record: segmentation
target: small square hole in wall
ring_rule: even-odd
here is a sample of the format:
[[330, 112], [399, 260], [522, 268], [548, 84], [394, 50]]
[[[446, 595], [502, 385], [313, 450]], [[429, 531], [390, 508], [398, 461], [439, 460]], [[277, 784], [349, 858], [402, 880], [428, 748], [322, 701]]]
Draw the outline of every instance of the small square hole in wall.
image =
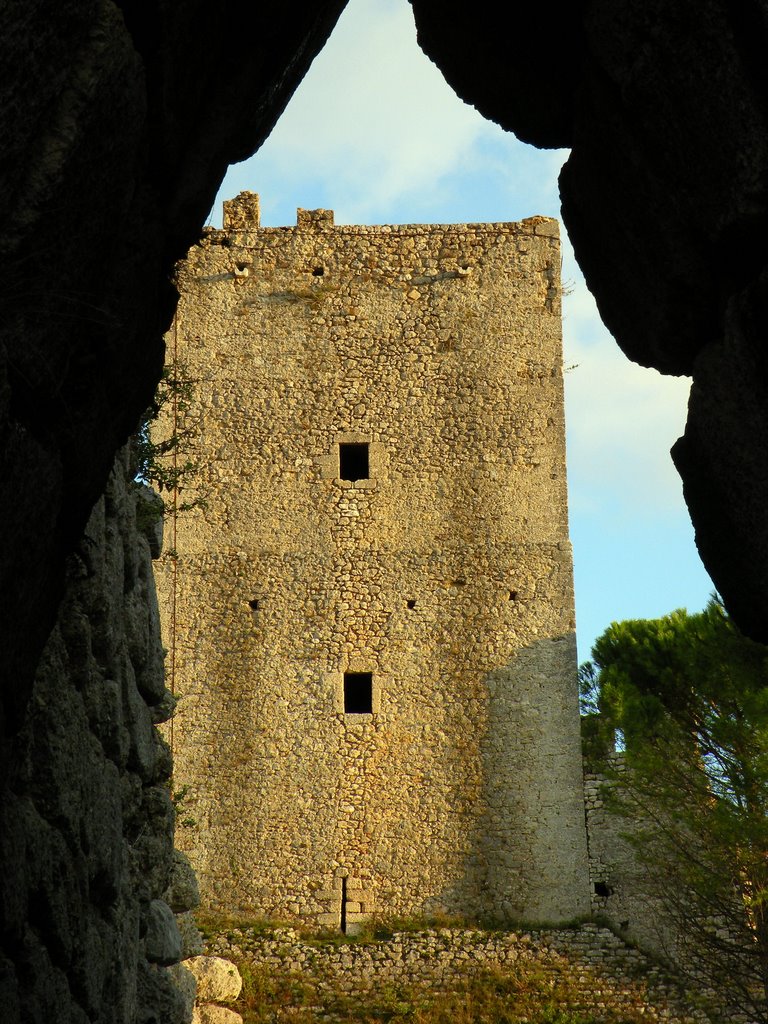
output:
[[344, 714], [372, 714], [372, 672], [344, 672]]
[[339, 475], [341, 479], [351, 481], [369, 478], [369, 443], [345, 443], [341, 442], [339, 446]]

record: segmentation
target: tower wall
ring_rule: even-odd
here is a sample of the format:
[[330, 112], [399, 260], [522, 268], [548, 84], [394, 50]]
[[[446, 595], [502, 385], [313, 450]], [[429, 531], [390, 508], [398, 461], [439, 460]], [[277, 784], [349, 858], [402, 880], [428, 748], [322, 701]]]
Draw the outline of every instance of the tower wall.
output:
[[[564, 919], [589, 909], [576, 687], [571, 555], [567, 525], [557, 224], [544, 218], [501, 224], [335, 227], [330, 211], [300, 211], [296, 228], [259, 228], [257, 198], [246, 193], [226, 206], [224, 231], [209, 231], [180, 270], [181, 302], [168, 349], [196, 391], [193, 405], [176, 416], [201, 489], [208, 504], [176, 517], [174, 549], [164, 556], [160, 585], [174, 687], [182, 695], [172, 729], [177, 789], [187, 787], [186, 807], [197, 823], [182, 835], [209, 905], [353, 926], [368, 913], [457, 912], [497, 919]], [[363, 708], [345, 702], [344, 672], [363, 680]], [[344, 444], [368, 458], [368, 468], [348, 469]]]

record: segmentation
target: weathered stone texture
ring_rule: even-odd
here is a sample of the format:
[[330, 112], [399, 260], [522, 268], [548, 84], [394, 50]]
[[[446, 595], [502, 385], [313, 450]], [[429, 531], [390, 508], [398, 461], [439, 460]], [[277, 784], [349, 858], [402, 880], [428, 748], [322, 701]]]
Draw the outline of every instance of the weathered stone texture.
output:
[[3, 4], [0, 40], [0, 220], [0, 525], [0, 786], [3, 802], [0, 823], [0, 1018], [5, 1022], [172, 1022], [178, 1017], [178, 997], [167, 981], [167, 968], [145, 962], [142, 936], [149, 899], [161, 895], [171, 853], [171, 815], [165, 782], [170, 762], [151, 725], [170, 711], [157, 665], [162, 661], [145, 550], [120, 510], [120, 483], [111, 482], [105, 503], [99, 500], [115, 457], [151, 401], [163, 360], [162, 335], [169, 325], [176, 297], [170, 279], [173, 264], [197, 236], [229, 162], [246, 156], [264, 139], [343, 8], [343, 0], [302, 3], [188, 0], [132, 3], [107, 0], [28, 0]]
[[[0, 724], [14, 732], [23, 714], [35, 670], [63, 593], [64, 558], [77, 545], [91, 508], [103, 491], [117, 449], [125, 443], [151, 399], [163, 362], [162, 335], [169, 325], [176, 297], [170, 279], [173, 264], [197, 237], [228, 164], [249, 155], [267, 135], [338, 17], [345, 0], [285, 4], [280, 0], [226, 0], [214, 6], [204, 0], [117, 2], [113, 0], [28, 0], [4, 4], [0, 46], [0, 132], [4, 150], [0, 167], [0, 306], [0, 514], [5, 542], [0, 550], [0, 614], [5, 625], [0, 672]], [[6, 746], [0, 742], [0, 773], [4, 773]]]
[[[339, 926], [343, 907], [349, 931], [371, 911], [422, 912], [441, 908], [486, 916], [561, 919], [589, 909], [575, 678], [571, 553], [568, 539], [562, 401], [558, 240], [556, 223], [540, 217], [517, 224], [335, 228], [329, 211], [300, 211], [298, 228], [259, 229], [251, 196], [226, 205], [225, 230], [208, 232], [179, 271], [180, 307], [169, 345], [198, 397], [176, 426], [193, 434], [187, 456], [200, 465], [190, 491], [206, 495], [206, 507], [177, 516], [173, 548], [160, 562], [166, 640], [181, 700], [172, 726], [176, 786], [188, 786], [189, 811], [197, 823], [181, 839], [199, 874], [204, 905], [299, 916]], [[345, 713], [343, 672], [372, 672], [371, 713]], [[339, 443], [369, 444], [369, 475], [355, 481], [341, 478]]]
[[170, 908], [161, 899], [172, 866], [173, 816], [169, 792], [170, 752], [153, 725], [155, 706], [164, 694], [162, 652], [147, 530], [156, 530], [156, 524], [136, 515], [138, 488], [127, 479], [127, 455], [120, 455], [104, 497], [95, 506], [79, 547], [69, 560], [67, 590], [37, 674], [27, 713], [13, 751], [13, 771], [2, 797], [0, 828], [3, 870], [0, 1002], [4, 1024], [44, 1021], [117, 1024], [161, 1020], [166, 1024], [184, 1020], [181, 1002], [163, 967], [181, 954], [179, 934]]
[[190, 959], [185, 965], [186, 969], [194, 976], [197, 982], [197, 997], [199, 1002], [234, 1002], [239, 995], [242, 988], [242, 979], [236, 967], [229, 960], [214, 956], [200, 956]]
[[192, 1024], [242, 1024], [243, 1018], [237, 1013], [231, 1009], [213, 1004], [205, 1004], [195, 1007], [192, 1020]]
[[[173, 4], [30, 0], [5, 5], [0, 47], [2, 334], [0, 349], [0, 518], [4, 539], [0, 560], [3, 707], [0, 773], [16, 772], [16, 730], [25, 727], [32, 680], [63, 593], [65, 556], [77, 547], [90, 510], [103, 489], [113, 458], [151, 397], [161, 364], [161, 339], [175, 300], [167, 278], [173, 262], [197, 236], [228, 161], [243, 158], [263, 140], [344, 4], [179, 0]], [[678, 4], [606, 2], [509, 5], [415, 1], [422, 39], [444, 35], [432, 51], [462, 94], [537, 144], [574, 145], [565, 215], [593, 290], [620, 342], [645, 362], [644, 343], [665, 368], [693, 364], [696, 380], [685, 443], [676, 450], [705, 562], [741, 626], [765, 638], [766, 596], [765, 324], [766, 125], [766, 0], [699, 0]], [[27, 841], [42, 857], [39, 822], [27, 803], [9, 794], [3, 838], [3, 914], [17, 923], [27, 897], [19, 881]], [[18, 975], [28, 1018], [58, 1019], [38, 1002], [44, 971], [52, 991], [63, 984], [61, 968], [36, 956]], [[103, 742], [118, 750], [127, 741], [112, 712], [97, 710]], [[67, 716], [50, 722], [58, 752], [68, 743]], [[64, 805], [77, 804], [80, 781], [58, 790]], [[3, 1012], [12, 1020], [20, 1002], [4, 988]], [[102, 697], [120, 709], [119, 691], [107, 680]], [[41, 723], [35, 739], [35, 756], [49, 757]], [[79, 935], [86, 919], [73, 913], [69, 933]], [[90, 952], [85, 944], [71, 962], [86, 963]]]
[[[641, 864], [630, 838], [632, 831], [641, 823], [634, 823], [610, 808], [610, 790], [615, 783], [585, 764], [585, 804], [589, 852], [592, 912], [607, 921], [629, 942], [637, 943], [642, 949], [675, 962], [677, 950], [677, 928], [660, 902], [657, 888], [648, 885], [648, 867]], [[623, 762], [620, 755], [613, 755], [612, 771], [621, 770]]]
[[[485, 932], [473, 929], [445, 928], [415, 932], [395, 932], [391, 939], [347, 945], [309, 943], [290, 928], [254, 931], [244, 928], [217, 934], [209, 942], [210, 949], [274, 978], [312, 983], [318, 994], [322, 1019], [334, 1022], [345, 1018], [333, 1012], [333, 997], [341, 992], [364, 1000], [370, 990], [396, 990], [398, 986], [423, 986], [428, 996], [455, 989], [463, 978], [486, 971], [517, 979], [524, 987], [530, 978], [537, 987], [546, 979], [553, 992], [561, 982], [569, 985], [569, 1003], [560, 1009], [591, 1021], [616, 1020], [634, 1024], [646, 1021], [673, 1024], [744, 1024], [743, 1016], [724, 1014], [714, 1001], [707, 1005], [700, 991], [687, 992], [670, 973], [605, 928], [590, 924], [577, 929], [556, 929], [509, 932]], [[274, 1008], [278, 1020], [282, 1019], [279, 1007]]]

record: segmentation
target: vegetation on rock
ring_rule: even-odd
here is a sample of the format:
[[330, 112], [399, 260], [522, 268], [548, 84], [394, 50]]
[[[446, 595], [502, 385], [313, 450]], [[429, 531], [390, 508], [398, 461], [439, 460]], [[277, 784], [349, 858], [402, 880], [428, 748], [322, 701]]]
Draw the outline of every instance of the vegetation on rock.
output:
[[[166, 367], [158, 384], [152, 405], [145, 411], [133, 440], [134, 453], [137, 465], [136, 479], [148, 484], [160, 492], [173, 492], [175, 496], [175, 513], [182, 512], [206, 504], [201, 494], [182, 499], [178, 496], [184, 491], [198, 467], [196, 462], [187, 456], [187, 450], [190, 433], [188, 428], [181, 425], [193, 399], [194, 383], [182, 367], [175, 366], [171, 369]], [[166, 436], [162, 436], [156, 422], [161, 419], [172, 427]]]
[[358, 1024], [385, 1022], [389, 1024], [544, 1024], [633, 1024], [626, 1018], [610, 1013], [600, 1019], [567, 1009], [574, 997], [567, 980], [554, 981], [543, 973], [523, 973], [513, 976], [500, 971], [484, 971], [458, 978], [453, 990], [439, 992], [424, 985], [408, 984], [391, 984], [360, 989], [352, 993], [339, 991], [331, 995], [319, 993], [313, 981], [302, 977], [277, 973], [266, 968], [241, 965], [244, 987], [237, 1009], [243, 1016], [245, 1024], [266, 1024], [281, 1019], [281, 1012], [295, 1024], [315, 1024], [320, 1020]]

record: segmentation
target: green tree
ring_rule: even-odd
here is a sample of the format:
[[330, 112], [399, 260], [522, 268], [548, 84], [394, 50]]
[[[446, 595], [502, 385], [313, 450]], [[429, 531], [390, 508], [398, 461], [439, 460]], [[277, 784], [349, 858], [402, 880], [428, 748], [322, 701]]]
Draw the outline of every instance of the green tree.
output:
[[616, 777], [614, 809], [634, 819], [629, 837], [679, 938], [677, 963], [727, 997], [732, 1004], [759, 1021], [767, 1021], [768, 936], [768, 649], [742, 636], [715, 597], [701, 613], [690, 615], [682, 609], [656, 620], [633, 620], [612, 624], [594, 644], [591, 662], [581, 668], [582, 696], [590, 719], [593, 750], [609, 735], [619, 732], [624, 750], [624, 770]]
[[[158, 384], [152, 406], [143, 415], [133, 441], [136, 464], [136, 480], [151, 485], [159, 492], [168, 491], [174, 494], [174, 508], [176, 513], [205, 506], [204, 495], [199, 493], [182, 499], [180, 495], [194, 478], [199, 466], [186, 454], [190, 445], [191, 431], [179, 425], [190, 409], [194, 396], [194, 382], [188, 377], [185, 368], [176, 366], [172, 369], [165, 368]], [[156, 425], [162, 417], [166, 431], [161, 435]]]

